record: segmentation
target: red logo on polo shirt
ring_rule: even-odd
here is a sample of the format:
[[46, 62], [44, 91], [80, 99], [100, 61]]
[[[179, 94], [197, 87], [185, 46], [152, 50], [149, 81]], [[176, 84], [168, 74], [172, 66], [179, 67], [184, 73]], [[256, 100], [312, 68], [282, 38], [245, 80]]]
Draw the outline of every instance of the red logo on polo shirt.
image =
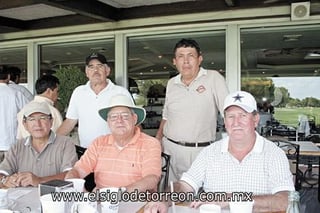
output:
[[201, 85], [195, 90], [199, 93], [201, 93], [205, 91], [207, 89], [202, 85]]

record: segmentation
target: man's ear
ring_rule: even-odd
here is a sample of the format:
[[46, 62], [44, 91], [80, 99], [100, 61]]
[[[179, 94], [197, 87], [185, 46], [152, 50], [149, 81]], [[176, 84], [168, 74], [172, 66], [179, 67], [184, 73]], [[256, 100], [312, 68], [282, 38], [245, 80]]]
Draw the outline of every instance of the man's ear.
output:
[[26, 120], [23, 119], [22, 123], [24, 127], [24, 129], [28, 132], [29, 132], [27, 128]]
[[134, 124], [136, 124], [138, 119], [137, 113], [136, 115], [135, 113], [133, 114], [134, 118]]
[[254, 118], [255, 123], [255, 127], [257, 127], [259, 123], [260, 117], [259, 113], [257, 111], [256, 114], [255, 113], [253, 120]]
[[52, 89], [51, 88], [47, 88], [44, 93], [46, 94], [50, 94], [52, 91]]
[[172, 60], [173, 65], [175, 66], [176, 64], [176, 59], [174, 57]]
[[203, 60], [203, 56], [201, 54], [199, 57], [199, 60], [200, 66]]

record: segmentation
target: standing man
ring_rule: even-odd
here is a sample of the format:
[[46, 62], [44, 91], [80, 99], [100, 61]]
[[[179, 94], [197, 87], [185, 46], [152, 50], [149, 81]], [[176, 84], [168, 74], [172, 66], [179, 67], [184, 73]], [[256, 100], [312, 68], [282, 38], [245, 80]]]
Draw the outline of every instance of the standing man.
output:
[[[50, 75], [44, 75], [37, 80], [35, 86], [37, 95], [35, 96], [33, 101], [31, 102], [43, 102], [47, 103], [51, 113], [53, 120], [52, 126], [52, 130], [56, 131], [63, 121], [62, 117], [58, 109], [54, 106], [57, 101], [58, 97], [58, 92], [59, 80], [57, 77]], [[26, 137], [30, 135], [30, 133], [24, 128], [23, 121], [24, 110], [22, 109], [18, 114], [17, 116], [18, 122], [17, 139], [21, 139]]]
[[128, 96], [133, 103], [134, 103], [130, 94], [125, 88], [115, 85], [111, 80], [107, 78], [110, 74], [111, 70], [107, 63], [107, 59], [101, 54], [97, 53], [93, 53], [87, 57], [85, 62], [86, 66], [85, 72], [89, 80], [86, 85], [81, 85], [74, 90], [70, 100], [65, 120], [61, 126], [57, 131], [58, 134], [66, 135], [70, 133], [78, 123], [78, 131], [80, 143], [81, 146], [87, 148], [94, 139], [101, 135], [105, 135], [110, 133], [109, 127], [105, 125], [105, 121], [99, 116], [98, 110], [103, 106], [108, 105], [111, 97], [118, 94], [122, 94]]
[[2, 161], [7, 150], [16, 142], [17, 126], [17, 120], [16, 118], [17, 114], [23, 106], [25, 102], [24, 103], [25, 98], [21, 93], [13, 89], [8, 86], [8, 82], [10, 78], [10, 75], [7, 70], [0, 66], [0, 162]]
[[11, 66], [13, 67], [7, 67], [7, 69], [10, 75], [10, 79], [8, 83], [9, 87], [13, 88], [13, 89], [17, 90], [22, 93], [25, 98], [27, 102], [28, 103], [33, 100], [34, 97], [30, 91], [25, 87], [21, 85], [19, 85], [21, 73], [21, 69], [17, 67]]
[[156, 137], [162, 141], [164, 152], [171, 155], [170, 174], [169, 181], [179, 180], [183, 172], [187, 171], [194, 159], [202, 148], [211, 144], [216, 139], [216, 132], [218, 111], [223, 115], [223, 102], [228, 92], [225, 80], [217, 71], [211, 70], [207, 70], [201, 67], [201, 63], [203, 59], [200, 48], [197, 42], [191, 39], [182, 39], [176, 45], [174, 49], [174, 54], [173, 63], [177, 68], [179, 74], [168, 81], [166, 92], [166, 97], [163, 112], [163, 117], [158, 131]]

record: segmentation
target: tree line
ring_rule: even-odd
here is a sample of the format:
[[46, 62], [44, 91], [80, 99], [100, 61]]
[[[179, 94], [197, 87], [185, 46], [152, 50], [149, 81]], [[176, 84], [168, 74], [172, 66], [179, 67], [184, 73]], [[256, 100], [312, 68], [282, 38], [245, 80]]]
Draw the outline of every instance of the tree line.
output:
[[253, 94], [256, 99], [257, 103], [267, 102], [271, 103], [275, 98], [275, 90], [278, 89], [282, 92], [281, 93], [282, 97], [280, 103], [275, 107], [320, 107], [320, 100], [316, 98], [312, 97], [307, 97], [301, 100], [297, 98], [294, 98], [290, 97], [290, 94], [287, 88], [283, 87], [275, 87], [274, 83], [273, 83], [272, 79], [268, 78], [244, 78], [246, 79], [242, 79], [241, 85], [242, 85], [241, 89], [245, 91], [247, 91]]

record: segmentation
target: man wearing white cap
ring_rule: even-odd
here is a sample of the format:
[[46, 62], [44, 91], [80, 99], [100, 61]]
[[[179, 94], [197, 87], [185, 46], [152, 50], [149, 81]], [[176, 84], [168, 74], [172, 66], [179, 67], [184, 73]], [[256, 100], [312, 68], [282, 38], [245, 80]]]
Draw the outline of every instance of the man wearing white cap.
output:
[[38, 186], [38, 184], [52, 180], [59, 179], [63, 180], [68, 170], [70, 170], [77, 160], [77, 156], [74, 144], [69, 137], [56, 135], [51, 129], [52, 125], [52, 118], [48, 104], [44, 102], [31, 102], [23, 107], [24, 114], [23, 119], [23, 124], [25, 128], [30, 134], [27, 138], [20, 140], [10, 148], [3, 161], [0, 165], [0, 177], [1, 181], [0, 185], [7, 187], [32, 186]]
[[[37, 94], [32, 101], [33, 102], [44, 102], [48, 104], [53, 120], [51, 130], [55, 131], [59, 128], [63, 121], [63, 119], [58, 109], [54, 106], [56, 103], [58, 99], [58, 91], [60, 82], [58, 78], [52, 75], [44, 75], [37, 79], [37, 80], [35, 84], [36, 94]], [[28, 131], [24, 128], [23, 121], [23, 119], [24, 113], [22, 109], [17, 115], [18, 122], [17, 135], [17, 139], [21, 139], [26, 137], [30, 135]]]
[[90, 173], [94, 172], [95, 181], [97, 188], [112, 187], [126, 188], [127, 192], [132, 192], [136, 190], [143, 192], [147, 190], [151, 191], [155, 191], [161, 175], [161, 147], [159, 141], [155, 138], [147, 135], [141, 132], [139, 127], [135, 126], [140, 124], [145, 119], [146, 113], [144, 109], [134, 105], [128, 97], [124, 95], [118, 95], [112, 97], [109, 104], [106, 107], [99, 110], [100, 116], [107, 122], [112, 134], [101, 136], [94, 140], [80, 159], [75, 165], [73, 169], [67, 173], [66, 178], [83, 178]]
[[[243, 91], [238, 91], [228, 95], [224, 102], [224, 121], [228, 136], [203, 149], [190, 168], [174, 186], [175, 190], [186, 192], [198, 192], [199, 188], [203, 188], [204, 192], [226, 192], [231, 200], [233, 192], [244, 193], [254, 200], [253, 212], [269, 212], [282, 211], [286, 209], [288, 201], [288, 191], [294, 191], [293, 179], [289, 167], [288, 159], [283, 151], [272, 142], [264, 138], [257, 133], [255, 129], [259, 122], [259, 116], [255, 99], [251, 94]], [[144, 212], [166, 212], [168, 204], [162, 203], [149, 203], [146, 207]], [[225, 208], [229, 205], [228, 200], [215, 202]], [[205, 202], [193, 202], [190, 207], [197, 207]]]

